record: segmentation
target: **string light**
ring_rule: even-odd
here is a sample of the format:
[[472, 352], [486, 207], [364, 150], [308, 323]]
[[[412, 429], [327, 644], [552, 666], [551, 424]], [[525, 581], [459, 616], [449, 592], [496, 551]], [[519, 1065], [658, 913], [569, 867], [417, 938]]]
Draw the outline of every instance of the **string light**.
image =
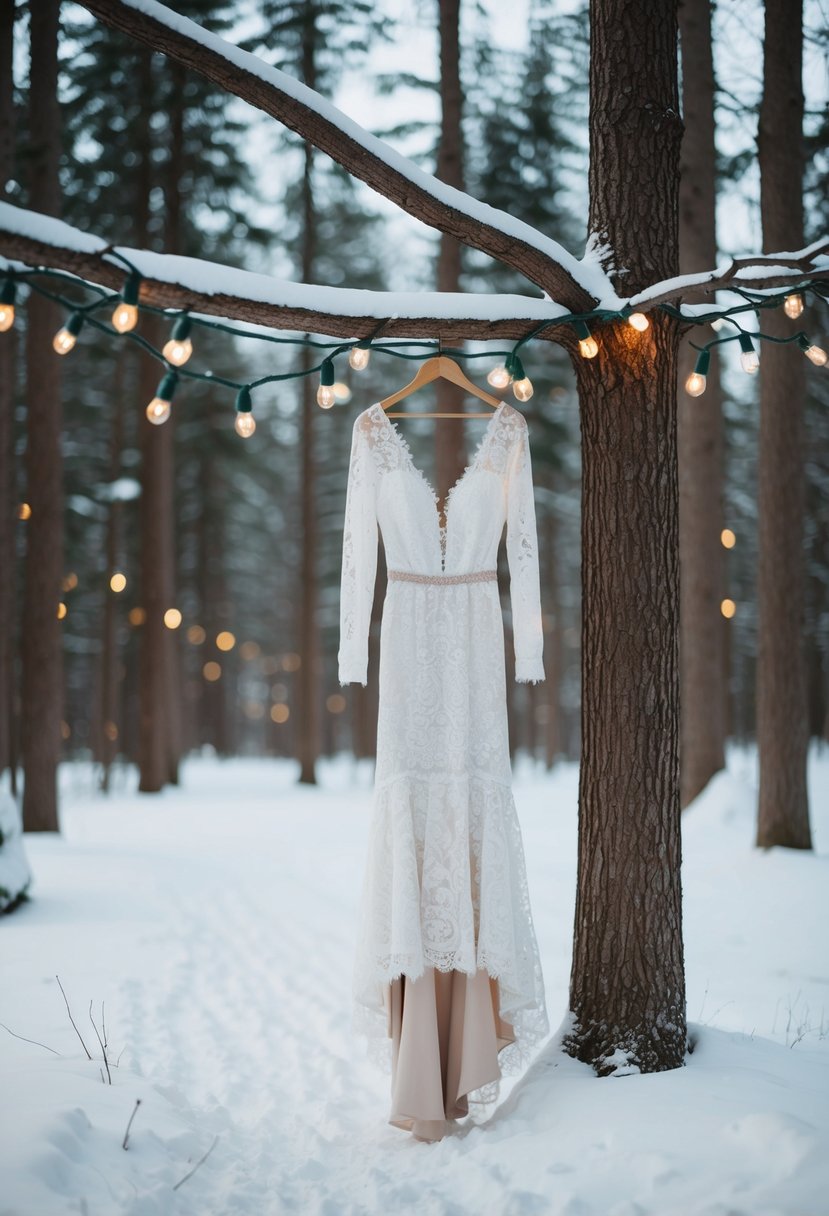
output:
[[163, 348], [162, 354], [169, 363], [177, 367], [183, 366], [191, 357], [193, 350], [192, 343], [189, 337], [191, 322], [189, 317], [183, 315], [175, 324], [172, 335]]
[[326, 409], [330, 408], [335, 404], [336, 396], [333, 386], [335, 382], [334, 365], [332, 359], [325, 359], [321, 365], [320, 374], [320, 383], [316, 397], [318, 405], [322, 408]]
[[13, 279], [7, 277], [0, 291], [0, 333], [8, 331], [12, 327], [15, 317], [15, 307], [16, 287]]
[[645, 332], [649, 327], [649, 319], [644, 313], [638, 312], [634, 312], [628, 316], [628, 322], [632, 328], [639, 332]]
[[111, 575], [110, 582], [110, 588], [115, 593], [120, 593], [125, 589], [127, 582], [125, 575], [121, 572], [115, 572]]
[[365, 370], [368, 365], [370, 357], [370, 351], [367, 345], [361, 343], [353, 347], [349, 352], [348, 361], [351, 368], [356, 371], [360, 371]]
[[754, 346], [751, 337], [742, 331], [739, 335], [739, 343], [741, 348], [740, 361], [743, 371], [749, 374], [755, 374], [759, 369], [759, 358]]
[[175, 372], [168, 372], [163, 378], [158, 387], [157, 393], [146, 409], [146, 417], [153, 425], [162, 425], [170, 416], [172, 399], [174, 395], [177, 382], [177, 376]]
[[793, 293], [786, 296], [783, 305], [786, 316], [792, 319], [796, 319], [800, 317], [804, 310], [804, 301], [803, 296], [799, 293]]
[[256, 428], [256, 424], [251, 411], [252, 405], [250, 391], [246, 386], [239, 390], [236, 400], [236, 409], [235, 430], [242, 438], [248, 438], [253, 434]]
[[821, 367], [827, 365], [827, 352], [822, 348], [814, 344], [810, 344], [808, 338], [801, 334], [798, 338], [798, 343], [805, 354], [815, 366]]
[[171, 630], [175, 630], [180, 626], [182, 619], [182, 613], [176, 608], [169, 608], [165, 612], [163, 618], [165, 626]]
[[138, 320], [138, 309], [137, 305], [140, 282], [140, 277], [135, 274], [130, 274], [126, 281], [119, 301], [112, 315], [112, 323], [115, 329], [122, 334], [130, 331], [135, 328]]
[[83, 314], [74, 311], [69, 318], [64, 326], [58, 331], [53, 340], [53, 348], [57, 354], [65, 355], [73, 349], [84, 322]]
[[720, 539], [724, 548], [729, 549], [735, 548], [736, 540], [736, 536], [732, 529], [726, 528], [722, 530]]
[[727, 619], [732, 619], [736, 613], [736, 604], [731, 598], [726, 598], [721, 601], [720, 610], [723, 617]]
[[591, 334], [590, 330], [584, 320], [574, 322], [575, 332], [579, 338], [579, 349], [583, 358], [592, 358], [596, 356], [598, 352], [598, 345], [595, 339]]
[[514, 396], [521, 402], [527, 401], [532, 397], [534, 390], [531, 380], [525, 374], [523, 366], [520, 359], [517, 355], [513, 354], [512, 359], [512, 365], [513, 381], [512, 388]]
[[698, 353], [694, 370], [689, 375], [685, 383], [686, 392], [693, 397], [698, 397], [704, 393], [707, 382], [707, 377], [710, 361], [710, 351], [703, 350]]

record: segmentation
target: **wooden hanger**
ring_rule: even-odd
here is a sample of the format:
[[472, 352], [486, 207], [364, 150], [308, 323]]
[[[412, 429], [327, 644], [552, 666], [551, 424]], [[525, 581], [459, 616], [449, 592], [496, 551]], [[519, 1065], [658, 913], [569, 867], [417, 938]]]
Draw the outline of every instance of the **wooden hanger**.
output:
[[[427, 360], [422, 364], [414, 378], [405, 386], [379, 403], [386, 412], [391, 406], [427, 384], [439, 378], [445, 379], [457, 385], [470, 394], [484, 401], [493, 407], [501, 406], [501, 400], [484, 391], [469, 380], [457, 362], [445, 355], [437, 355]], [[484, 413], [425, 411], [405, 411], [387, 415], [391, 417], [408, 417], [417, 416], [441, 418], [480, 418], [492, 416]]]

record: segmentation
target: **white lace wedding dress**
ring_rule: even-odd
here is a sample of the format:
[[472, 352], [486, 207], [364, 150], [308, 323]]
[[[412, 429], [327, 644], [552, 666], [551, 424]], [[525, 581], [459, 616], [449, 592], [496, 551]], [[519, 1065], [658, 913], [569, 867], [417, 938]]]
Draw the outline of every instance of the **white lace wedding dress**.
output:
[[[442, 528], [436, 493], [412, 459], [408, 445], [379, 403], [363, 411], [354, 421], [346, 500], [342, 567], [339, 666], [340, 683], [367, 683], [368, 631], [375, 585], [379, 524], [389, 573], [380, 631], [379, 698], [374, 801], [360, 907], [353, 975], [352, 1030], [368, 1036], [370, 1058], [390, 1071], [389, 984], [401, 975], [415, 979], [428, 967], [473, 973], [482, 968], [498, 981], [499, 1015], [514, 1028], [515, 1039], [499, 1052], [502, 1073], [515, 1073], [549, 1030], [543, 980], [530, 906], [521, 831], [512, 792], [506, 705], [504, 628], [495, 570], [505, 523], [516, 681], [544, 680], [537, 539], [527, 422], [521, 413], [504, 401], [494, 411], [470, 463], [447, 497]], [[471, 1094], [471, 1101], [488, 1102], [499, 1093], [496, 1082]]]

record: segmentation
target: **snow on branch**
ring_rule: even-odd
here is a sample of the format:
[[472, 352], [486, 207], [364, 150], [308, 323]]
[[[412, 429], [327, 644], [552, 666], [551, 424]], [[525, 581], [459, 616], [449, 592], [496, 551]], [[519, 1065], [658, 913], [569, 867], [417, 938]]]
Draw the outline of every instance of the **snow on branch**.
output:
[[752, 255], [731, 260], [709, 271], [687, 274], [653, 284], [630, 299], [628, 303], [633, 307], [652, 308], [661, 303], [677, 301], [680, 297], [688, 306], [686, 315], [691, 315], [694, 307], [689, 298], [703, 300], [712, 296], [714, 292], [738, 289], [755, 293], [780, 291], [784, 287], [793, 287], [805, 280], [829, 280], [829, 238], [823, 237], [801, 250], [767, 255]]
[[129, 35], [191, 69], [283, 123], [367, 185], [422, 222], [518, 270], [569, 310], [590, 310], [595, 299], [609, 293], [609, 281], [595, 259], [582, 262], [535, 228], [436, 179], [354, 122], [315, 91], [154, 0], [81, 0], [82, 5], [106, 24]]
[[[305, 331], [351, 339], [368, 337], [385, 318], [382, 337], [439, 338], [450, 341], [522, 338], [546, 319], [554, 323], [566, 310], [549, 301], [517, 295], [487, 295], [468, 293], [391, 293], [289, 283], [261, 274], [198, 259], [107, 245], [102, 239], [55, 219], [0, 202], [0, 251], [7, 259], [16, 260], [31, 268], [42, 267], [66, 271], [88, 282], [121, 291], [128, 268], [113, 255], [121, 255], [141, 274], [141, 304], [218, 316], [284, 330]], [[540, 336], [554, 340], [564, 327], [553, 325]]]

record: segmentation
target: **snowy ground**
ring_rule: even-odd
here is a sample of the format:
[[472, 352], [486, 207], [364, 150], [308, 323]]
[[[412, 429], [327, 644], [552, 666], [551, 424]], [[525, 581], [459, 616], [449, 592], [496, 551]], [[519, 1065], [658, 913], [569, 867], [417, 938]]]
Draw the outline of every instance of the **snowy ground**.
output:
[[[666, 1073], [600, 1079], [558, 1050], [566, 1019], [575, 875], [577, 771], [566, 765], [549, 776], [517, 766], [515, 784], [553, 1033], [524, 1077], [503, 1081], [501, 1103], [485, 1122], [462, 1121], [453, 1136], [430, 1146], [387, 1124], [389, 1078], [374, 1071], [349, 1031], [353, 923], [367, 837], [372, 771], [345, 761], [324, 767], [319, 791], [296, 787], [292, 765], [262, 761], [188, 761], [181, 789], [156, 798], [135, 795], [131, 773], [108, 801], [92, 794], [88, 769], [64, 768], [63, 835], [25, 837], [35, 879], [31, 904], [0, 920], [0, 1022], [43, 1047], [0, 1033], [0, 1216], [120, 1216], [253, 1216], [379, 1213], [604, 1216], [822, 1216], [829, 1212], [829, 881], [829, 755], [813, 756], [810, 772], [815, 854], [753, 848], [754, 758], [736, 752], [728, 768], [684, 817], [683, 874], [689, 1024], [698, 1043], [685, 1068]], [[88, 1012], [100, 1026], [103, 1000], [113, 1085], [102, 1084], [101, 1054]], [[57, 974], [93, 1059], [88, 1061], [68, 1018]], [[139, 1097], [125, 1152], [121, 1140]], [[207, 1160], [176, 1188], [208, 1150]]]

